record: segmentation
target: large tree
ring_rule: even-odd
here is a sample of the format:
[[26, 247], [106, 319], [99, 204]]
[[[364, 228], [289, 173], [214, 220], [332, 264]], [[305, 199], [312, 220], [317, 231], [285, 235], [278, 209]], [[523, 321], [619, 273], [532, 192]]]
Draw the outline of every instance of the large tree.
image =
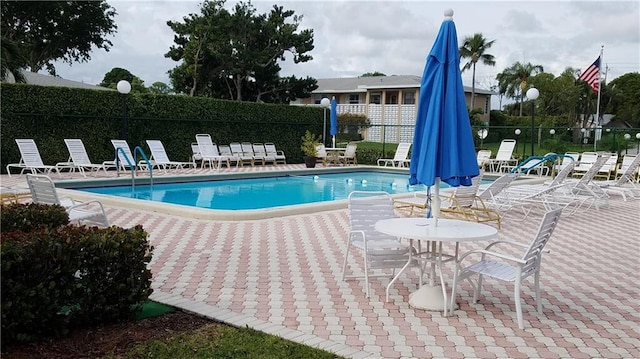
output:
[[54, 61], [61, 60], [68, 63], [89, 61], [92, 47], [108, 51], [113, 44], [105, 37], [115, 33], [117, 27], [113, 19], [116, 13], [115, 9], [108, 5], [106, 1], [23, 1], [3, 0], [0, 4], [0, 28], [3, 38], [14, 42], [20, 51], [22, 60], [21, 68], [28, 68], [32, 73], [46, 68], [50, 74], [55, 75]]
[[165, 56], [181, 63], [169, 72], [173, 88], [178, 93], [187, 93], [193, 96], [205, 96], [244, 101], [284, 102], [288, 99], [307, 97], [316, 86], [316, 82], [313, 78], [299, 79], [294, 76], [283, 78], [279, 76], [280, 68], [279, 62], [285, 61], [287, 53], [295, 63], [305, 62], [313, 59], [307, 53], [313, 49], [313, 30], [298, 30], [302, 17], [295, 15], [293, 11], [274, 6], [268, 14], [257, 14], [251, 3], [238, 2], [231, 12], [224, 8], [224, 0], [204, 1], [201, 7], [201, 14], [192, 14], [183, 18], [183, 22], [168, 21], [167, 25], [176, 33], [174, 40], [175, 44]]
[[469, 61], [463, 66], [462, 71], [472, 68], [472, 82], [471, 105], [471, 110], [475, 109], [475, 90], [476, 68], [477, 61], [480, 61], [484, 64], [490, 66], [495, 66], [495, 60], [493, 55], [486, 53], [496, 40], [487, 41], [481, 33], [476, 33], [472, 36], [466, 37], [463, 41], [463, 43], [459, 50], [461, 59], [469, 59]]
[[106, 87], [113, 89], [117, 89], [117, 83], [122, 80], [128, 81], [131, 85], [131, 93], [146, 93], [150, 91], [144, 85], [144, 81], [127, 70], [122, 68], [115, 67], [105, 74], [102, 81], [98, 86]]
[[625, 74], [613, 80], [609, 85], [611, 92], [610, 110], [615, 114], [615, 119], [628, 122], [633, 127], [640, 128], [640, 74], [636, 72]]
[[534, 65], [530, 63], [523, 64], [519, 62], [517, 62], [502, 72], [497, 74], [496, 78], [499, 84], [499, 93], [518, 100], [520, 108], [519, 115], [522, 116], [522, 106], [525, 93], [528, 87], [528, 81], [532, 76], [544, 71], [542, 65]]
[[0, 42], [1, 49], [0, 52], [0, 80], [4, 82], [11, 73], [16, 83], [23, 82], [21, 83], [27, 82], [22, 72], [23, 62], [22, 56], [17, 46], [14, 41], [7, 39], [3, 36]]

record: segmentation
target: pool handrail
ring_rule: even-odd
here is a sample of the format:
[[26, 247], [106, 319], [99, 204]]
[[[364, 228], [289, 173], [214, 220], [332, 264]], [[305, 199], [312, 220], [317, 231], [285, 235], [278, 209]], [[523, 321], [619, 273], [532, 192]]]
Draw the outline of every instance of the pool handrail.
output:
[[146, 165], [149, 170], [150, 174], [150, 185], [153, 186], [153, 167], [151, 163], [140, 146], [135, 146], [133, 153], [134, 157], [133, 164], [122, 147], [116, 147], [116, 155], [115, 153], [117, 175], [119, 178], [119, 163], [120, 159], [119, 158], [118, 153], [122, 154], [123, 159], [124, 158], [131, 169], [132, 177], [132, 187], [135, 187], [135, 173], [137, 169], [136, 163], [138, 163], [137, 154], [139, 153], [144, 160]]

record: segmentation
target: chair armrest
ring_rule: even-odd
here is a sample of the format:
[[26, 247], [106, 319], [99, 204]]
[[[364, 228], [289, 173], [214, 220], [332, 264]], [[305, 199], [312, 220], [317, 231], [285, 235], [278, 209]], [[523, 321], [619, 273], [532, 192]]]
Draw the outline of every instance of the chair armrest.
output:
[[513, 241], [505, 240], [500, 240], [502, 241], [497, 241], [493, 242], [484, 248], [486, 250], [488, 250], [495, 245], [500, 244], [508, 244], [518, 246], [524, 248], [526, 248], [530, 245]]
[[87, 207], [93, 204], [97, 204], [101, 209], [104, 214], [104, 208], [101, 202], [97, 200], [91, 200], [91, 201], [79, 203], [77, 203], [69, 207], [67, 207], [67, 210], [78, 209], [82, 208], [83, 207]]
[[506, 260], [512, 261], [521, 264], [525, 264], [526, 262], [522, 259], [490, 251], [486, 250], [473, 250], [469, 252], [468, 252], [461, 256], [459, 260], [458, 259], [458, 263], [461, 263], [464, 259], [473, 254], [481, 254], [488, 255]]

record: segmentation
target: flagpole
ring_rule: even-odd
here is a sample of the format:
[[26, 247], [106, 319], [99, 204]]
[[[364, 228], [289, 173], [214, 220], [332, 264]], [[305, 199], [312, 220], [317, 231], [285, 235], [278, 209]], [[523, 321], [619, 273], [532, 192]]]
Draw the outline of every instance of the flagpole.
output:
[[598, 137], [601, 137], [602, 133], [602, 128], [600, 122], [600, 108], [601, 90], [602, 86], [601, 77], [601, 69], [604, 63], [603, 60], [604, 45], [602, 45], [600, 54], [599, 58], [598, 75], [598, 91], [597, 95], [596, 116], [596, 131], [594, 134], [594, 152], [597, 151], [597, 143]]

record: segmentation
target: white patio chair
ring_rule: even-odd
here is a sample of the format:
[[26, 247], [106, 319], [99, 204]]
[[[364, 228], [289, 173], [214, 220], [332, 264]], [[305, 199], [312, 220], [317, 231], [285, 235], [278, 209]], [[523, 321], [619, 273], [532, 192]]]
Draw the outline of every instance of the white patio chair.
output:
[[326, 167], [328, 163], [328, 155], [325, 147], [324, 144], [317, 144], [316, 147], [317, 154], [316, 155], [316, 163], [321, 163]]
[[70, 222], [76, 222], [80, 225], [94, 225], [108, 227], [109, 222], [101, 202], [97, 201], [92, 201], [80, 203], [74, 202], [71, 198], [58, 196], [54, 183], [48, 176], [27, 174], [27, 183], [34, 203], [48, 204], [51, 205], [55, 204], [63, 206], [68, 213]]
[[338, 162], [343, 164], [346, 165], [350, 164], [357, 165], [356, 150], [357, 152], [357, 144], [355, 143], [348, 143], [346, 149], [343, 154], [338, 155]]
[[55, 166], [61, 165], [61, 167], [70, 167], [78, 170], [86, 178], [85, 170], [89, 170], [95, 177], [99, 171], [102, 170], [107, 174], [107, 169], [114, 166], [112, 162], [108, 161], [103, 162], [102, 164], [92, 163], [86, 151], [86, 149], [81, 139], [64, 139], [65, 143], [70, 155], [68, 162], [58, 164]]
[[377, 166], [386, 166], [390, 165], [394, 167], [407, 167], [411, 161], [408, 158], [410, 150], [412, 143], [399, 143], [396, 149], [393, 159], [386, 159], [382, 158], [377, 160]]
[[[375, 230], [375, 222], [384, 219], [395, 218], [392, 198], [388, 193], [381, 191], [352, 191], [348, 197], [348, 202], [350, 226], [345, 253], [342, 275], [342, 280], [349, 278], [365, 278], [366, 297], [370, 298], [370, 291], [369, 278], [375, 276], [394, 277], [395, 269], [399, 269], [412, 264], [418, 264], [409, 261], [412, 248], [407, 243], [401, 242], [398, 238], [383, 234]], [[349, 254], [352, 247], [362, 252], [364, 270], [362, 274], [346, 275], [349, 258]], [[392, 273], [371, 273], [375, 270], [386, 270], [392, 269]], [[386, 298], [388, 301], [389, 291], [393, 280], [386, 286]], [[352, 265], [352, 274], [357, 266]], [[352, 255], [353, 259], [357, 258]]]
[[204, 168], [204, 163], [209, 163], [209, 168], [212, 170], [214, 167], [214, 162], [217, 162], [216, 168], [220, 170], [224, 162], [230, 169], [230, 159], [221, 155], [218, 150], [217, 145], [213, 143], [210, 134], [196, 134], [196, 141], [198, 145], [200, 155], [202, 158], [202, 163]]
[[169, 159], [162, 142], [159, 140], [145, 140], [151, 152], [151, 156], [150, 160], [153, 165], [164, 170], [166, 174], [170, 168], [172, 168], [181, 170], [187, 168], [191, 167], [195, 167], [193, 162], [186, 162], [172, 161]]
[[191, 159], [193, 163], [194, 168], [198, 168], [197, 167], [198, 160], [201, 164], [201, 166], [203, 165], [202, 160], [202, 156], [201, 156], [199, 147], [197, 142], [192, 142], [190, 146], [191, 146], [192, 156], [191, 154]]
[[[542, 306], [540, 298], [540, 272], [542, 256], [544, 249], [555, 229], [563, 209], [556, 209], [545, 214], [532, 241], [528, 244], [511, 241], [498, 241], [490, 244], [482, 250], [473, 250], [462, 255], [456, 264], [452, 288], [452, 296], [450, 306], [451, 310], [455, 310], [455, 300], [457, 286], [460, 281], [466, 279], [471, 283], [474, 288], [473, 303], [477, 302], [481, 289], [483, 276], [514, 283], [514, 298], [519, 329], [524, 329], [520, 295], [522, 281], [533, 275], [534, 279], [534, 290], [538, 313], [542, 314]], [[511, 255], [490, 250], [499, 245], [508, 245], [523, 248], [525, 253], [519, 258]], [[480, 261], [470, 264], [466, 264], [476, 254], [481, 255]], [[478, 274], [477, 284], [473, 283], [470, 278]]]
[[60, 172], [58, 166], [46, 165], [43, 162], [36, 144], [33, 139], [15, 139], [15, 141], [18, 146], [21, 156], [20, 162], [6, 165], [6, 169], [10, 178], [11, 174], [10, 168], [20, 168], [21, 170], [19, 175], [22, 175], [27, 170], [34, 174], [42, 172], [48, 174], [54, 171], [60, 176]]
[[517, 165], [518, 161], [517, 159], [513, 159], [512, 156], [514, 150], [516, 146], [516, 140], [510, 139], [504, 139], [501, 143], [495, 158], [488, 160], [488, 164], [491, 171], [496, 172], [512, 168]]
[[275, 159], [275, 164], [279, 163], [286, 164], [286, 156], [283, 151], [277, 150], [275, 144], [273, 143], [265, 143], [264, 145], [267, 154], [274, 157]]

